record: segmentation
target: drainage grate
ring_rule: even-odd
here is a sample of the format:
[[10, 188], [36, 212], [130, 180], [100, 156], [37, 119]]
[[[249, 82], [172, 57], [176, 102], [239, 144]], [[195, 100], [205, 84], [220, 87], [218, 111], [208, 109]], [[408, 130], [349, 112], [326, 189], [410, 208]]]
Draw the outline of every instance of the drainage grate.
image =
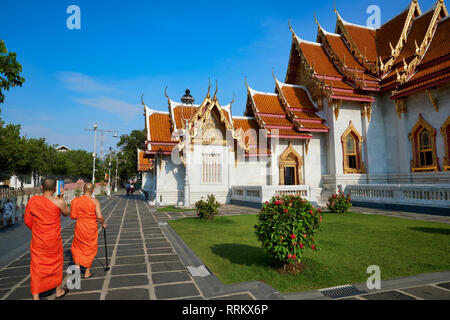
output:
[[367, 292], [361, 291], [359, 291], [355, 286], [351, 285], [343, 285], [345, 286], [341, 286], [332, 288], [323, 289], [319, 291], [323, 294], [323, 295], [334, 299], [363, 294]]

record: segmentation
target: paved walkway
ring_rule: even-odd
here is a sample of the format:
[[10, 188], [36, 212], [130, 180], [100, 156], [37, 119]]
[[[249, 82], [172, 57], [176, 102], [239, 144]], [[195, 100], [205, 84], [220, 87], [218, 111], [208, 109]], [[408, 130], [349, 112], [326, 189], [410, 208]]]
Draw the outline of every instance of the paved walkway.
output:
[[[286, 299], [290, 300], [307, 299], [331, 299], [318, 290], [283, 295], [264, 283], [258, 282], [251, 282], [232, 285], [225, 285], [205, 267], [203, 263], [166, 222], [167, 220], [195, 216], [195, 212], [182, 212], [172, 213], [158, 212], [147, 204], [140, 196], [129, 197], [121, 196], [114, 196], [102, 202], [103, 212], [108, 226], [107, 231], [108, 257], [111, 268], [110, 272], [105, 272], [105, 252], [103, 232], [99, 233], [99, 252], [93, 263], [92, 270], [94, 276], [90, 279], [81, 279], [81, 290], [73, 290], [63, 299], [88, 300], [107, 300], [188, 299], [201, 300], [205, 299], [264, 300]], [[450, 299], [450, 272], [446, 272], [386, 281], [382, 282], [383, 290], [367, 293], [364, 289], [365, 284], [355, 285], [359, 292], [350, 299]], [[29, 274], [30, 257], [28, 247], [23, 252], [0, 271], [0, 300], [30, 299]], [[68, 220], [62, 232], [65, 255], [65, 268], [73, 263], [70, 250], [75, 223]], [[228, 205], [221, 208], [221, 215], [257, 214], [257, 209]], [[44, 299], [54, 299], [54, 291], [40, 295]]]

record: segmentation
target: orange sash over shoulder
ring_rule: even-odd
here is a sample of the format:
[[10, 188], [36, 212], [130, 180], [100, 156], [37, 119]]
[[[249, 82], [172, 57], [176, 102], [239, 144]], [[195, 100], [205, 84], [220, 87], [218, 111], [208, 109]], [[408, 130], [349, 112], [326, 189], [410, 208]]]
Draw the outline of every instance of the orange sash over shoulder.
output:
[[71, 218], [77, 220], [76, 224], [74, 237], [71, 250], [74, 262], [79, 264], [87, 268], [91, 267], [93, 260], [97, 254], [98, 244], [98, 226], [96, 214], [96, 206], [92, 199], [86, 196], [82, 196], [74, 199], [71, 204]]
[[61, 235], [61, 210], [52, 201], [43, 196], [34, 196], [28, 202], [25, 213], [25, 223], [32, 232], [32, 237], [30, 249], [31, 255], [30, 271], [31, 279], [31, 294], [38, 294], [55, 288], [62, 283], [63, 277], [63, 247]]

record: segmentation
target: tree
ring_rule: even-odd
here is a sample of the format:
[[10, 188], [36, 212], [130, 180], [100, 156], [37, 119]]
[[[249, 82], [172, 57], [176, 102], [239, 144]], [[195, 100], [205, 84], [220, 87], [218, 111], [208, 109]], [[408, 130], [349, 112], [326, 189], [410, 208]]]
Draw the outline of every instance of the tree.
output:
[[7, 124], [4, 128], [3, 124], [5, 123], [0, 120], [0, 179], [3, 180], [8, 178], [17, 172], [21, 168], [19, 163], [23, 155], [23, 143], [22, 139], [20, 135], [20, 125]]
[[22, 67], [20, 63], [16, 60], [17, 54], [13, 52], [8, 52], [8, 51], [3, 40], [0, 40], [0, 103], [3, 103], [5, 98], [4, 92], [9, 91], [10, 87], [20, 86], [20, 88], [25, 81], [25, 79], [19, 75], [22, 71]]
[[137, 175], [137, 148], [142, 149], [146, 148], [145, 147], [146, 134], [145, 130], [134, 130], [128, 135], [122, 135], [118, 143], [117, 142], [117, 147], [121, 148], [123, 161], [120, 165], [119, 171], [119, 175], [122, 181], [127, 180]]

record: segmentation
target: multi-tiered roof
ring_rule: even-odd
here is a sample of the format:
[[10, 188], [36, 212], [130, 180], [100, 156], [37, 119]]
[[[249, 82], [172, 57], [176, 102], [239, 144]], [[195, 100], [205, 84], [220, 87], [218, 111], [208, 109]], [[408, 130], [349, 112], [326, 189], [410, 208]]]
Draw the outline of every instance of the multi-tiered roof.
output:
[[393, 99], [448, 82], [450, 78], [448, 70], [449, 63], [448, 24], [448, 13], [443, 0], [439, 0], [429, 11], [422, 13], [417, 0], [413, 0], [404, 11], [377, 29], [353, 24], [345, 21], [335, 8], [337, 18], [335, 34], [323, 29], [317, 20], [318, 30], [316, 42], [309, 42], [299, 38], [292, 28], [293, 41], [286, 79], [286, 83], [306, 85], [315, 100], [325, 96], [333, 100], [343, 100], [367, 103], [374, 102], [374, 92], [389, 92], [393, 94]]

